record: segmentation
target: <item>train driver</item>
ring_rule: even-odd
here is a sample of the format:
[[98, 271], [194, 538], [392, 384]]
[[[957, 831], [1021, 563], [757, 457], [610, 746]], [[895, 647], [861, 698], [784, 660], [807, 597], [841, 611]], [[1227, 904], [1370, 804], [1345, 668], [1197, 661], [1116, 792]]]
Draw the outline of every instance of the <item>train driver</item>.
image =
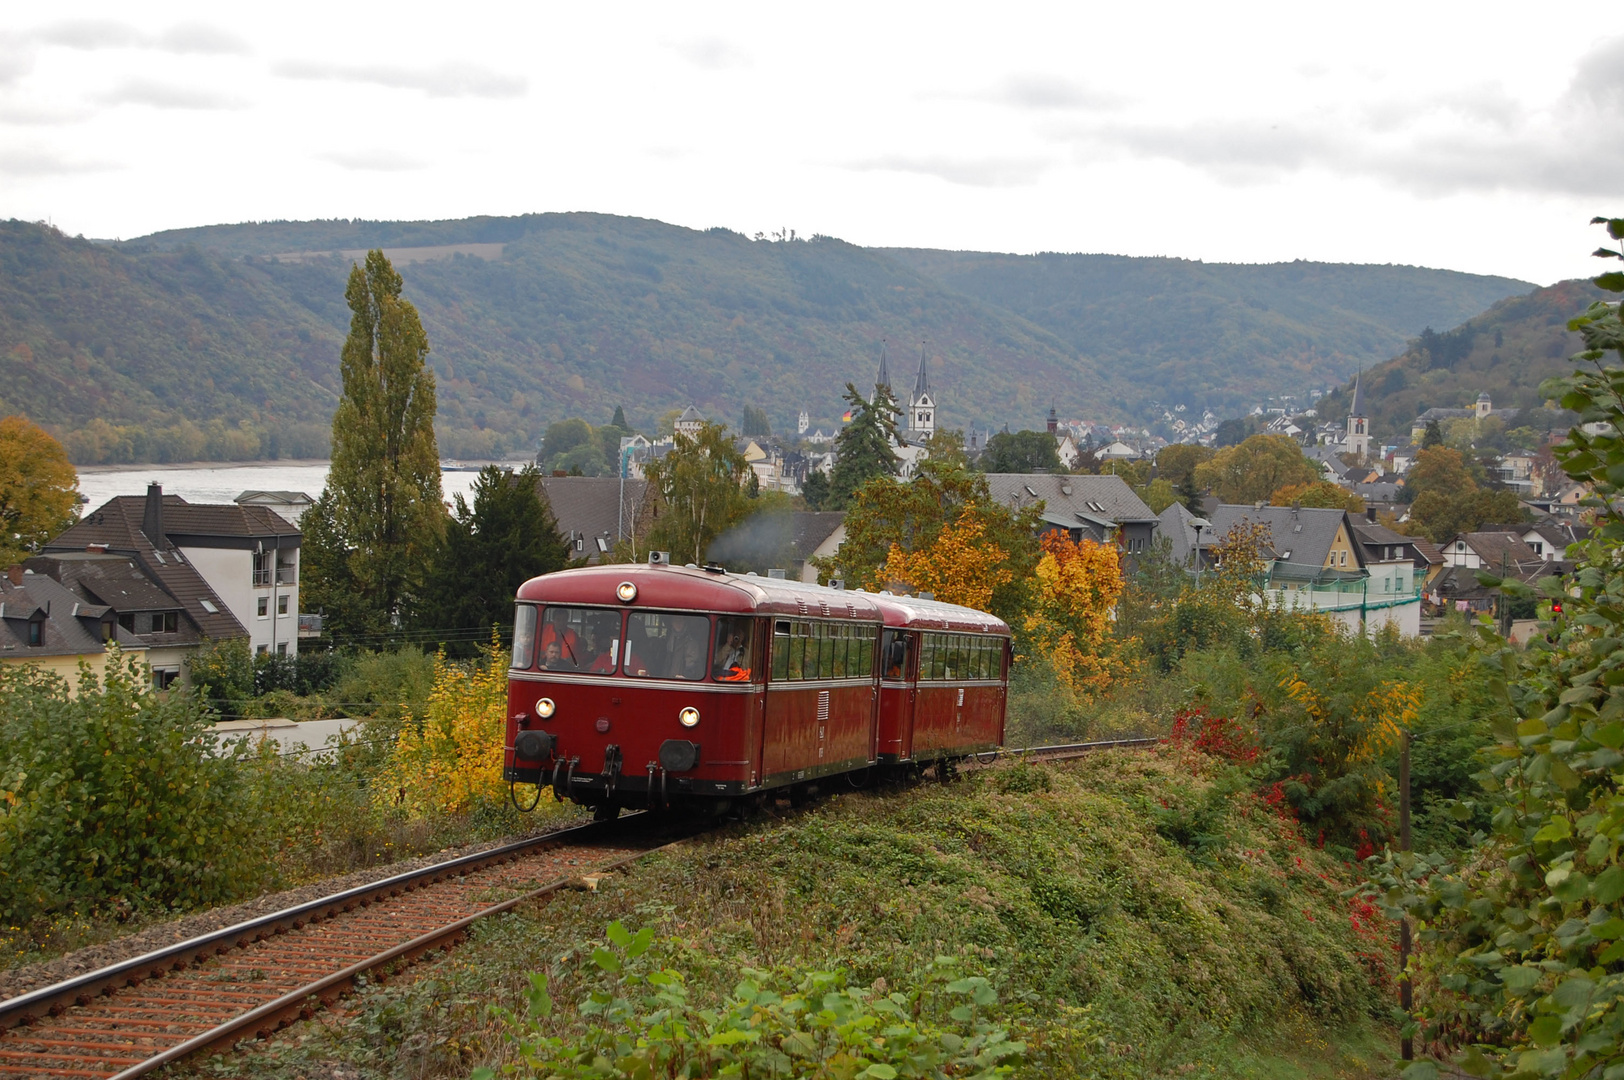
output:
[[746, 643], [746, 630], [743, 619], [720, 619], [718, 623], [718, 641], [712, 675], [717, 681], [747, 681], [750, 677], [749, 647]]
[[568, 609], [560, 608], [548, 608], [539, 638], [545, 658], [548, 642], [557, 642], [561, 656], [572, 668], [578, 666], [580, 655], [579, 645], [575, 631], [568, 627]]

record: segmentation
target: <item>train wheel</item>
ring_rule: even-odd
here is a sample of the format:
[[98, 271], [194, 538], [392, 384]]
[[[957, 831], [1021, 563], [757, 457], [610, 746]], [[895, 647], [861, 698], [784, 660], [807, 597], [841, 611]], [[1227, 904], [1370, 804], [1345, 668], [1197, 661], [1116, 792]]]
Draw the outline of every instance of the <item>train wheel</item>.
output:
[[861, 790], [870, 786], [872, 779], [872, 769], [864, 768], [845, 774], [846, 779], [851, 788]]
[[958, 778], [958, 759], [943, 757], [936, 762], [936, 777], [939, 782], [945, 784], [949, 783]]
[[603, 822], [614, 821], [620, 816], [621, 808], [617, 803], [602, 803], [594, 808], [594, 821]]

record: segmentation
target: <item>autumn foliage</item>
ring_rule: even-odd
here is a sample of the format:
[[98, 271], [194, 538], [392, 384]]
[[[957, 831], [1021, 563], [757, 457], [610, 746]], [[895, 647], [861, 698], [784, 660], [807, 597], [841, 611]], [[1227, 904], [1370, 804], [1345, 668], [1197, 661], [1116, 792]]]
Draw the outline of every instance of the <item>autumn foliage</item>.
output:
[[508, 794], [502, 776], [506, 717], [507, 669], [497, 641], [493, 641], [476, 664], [464, 665], [450, 661], [442, 654], [436, 657], [433, 689], [421, 725], [408, 720], [398, 736], [392, 758], [377, 781], [377, 796], [387, 807], [413, 817], [466, 813], [484, 808], [499, 808]]
[[892, 544], [886, 561], [875, 573], [870, 586], [883, 589], [902, 584], [913, 592], [929, 592], [938, 600], [982, 610], [990, 607], [994, 590], [1012, 580], [1013, 572], [1007, 567], [1008, 553], [988, 538], [986, 524], [975, 514], [967, 512], [955, 522], [946, 523], [931, 544], [914, 551], [906, 551], [898, 544]]
[[1025, 617], [1024, 629], [1031, 647], [1051, 662], [1061, 683], [1080, 693], [1094, 693], [1106, 689], [1125, 666], [1125, 656], [1113, 633], [1114, 610], [1125, 585], [1117, 548], [1087, 540], [1077, 543], [1063, 533], [1051, 532], [1040, 538], [1043, 552], [1035, 571], [1036, 584], [1032, 606]]

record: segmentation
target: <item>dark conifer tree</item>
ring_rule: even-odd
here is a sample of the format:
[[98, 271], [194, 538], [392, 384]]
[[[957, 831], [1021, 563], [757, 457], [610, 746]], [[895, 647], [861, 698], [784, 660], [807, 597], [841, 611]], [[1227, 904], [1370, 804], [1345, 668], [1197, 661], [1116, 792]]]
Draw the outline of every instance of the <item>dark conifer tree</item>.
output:
[[853, 407], [851, 420], [836, 439], [837, 458], [830, 480], [826, 509], [845, 509], [856, 490], [877, 476], [896, 476], [898, 460], [893, 448], [897, 435], [895, 420], [898, 410], [888, 386], [877, 386], [873, 400], [864, 398], [849, 382], [843, 397]]
[[568, 541], [561, 535], [539, 485], [541, 472], [532, 465], [514, 475], [492, 465], [481, 471], [472, 488], [472, 506], [459, 493], [440, 540], [435, 544], [426, 573], [417, 590], [415, 621], [419, 629], [444, 632], [449, 651], [470, 655], [476, 643], [488, 640], [491, 626], [512, 627], [515, 592], [529, 578], [565, 568], [572, 554]]

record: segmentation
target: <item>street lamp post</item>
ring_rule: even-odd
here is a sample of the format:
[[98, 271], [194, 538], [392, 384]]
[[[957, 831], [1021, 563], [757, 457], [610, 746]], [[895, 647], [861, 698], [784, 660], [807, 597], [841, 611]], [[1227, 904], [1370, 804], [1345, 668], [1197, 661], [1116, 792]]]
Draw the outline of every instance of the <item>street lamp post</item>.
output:
[[1203, 529], [1211, 527], [1211, 523], [1203, 518], [1195, 517], [1190, 521], [1195, 533], [1195, 547], [1193, 552], [1195, 563], [1195, 585], [1199, 586], [1201, 563], [1201, 549], [1200, 538]]

